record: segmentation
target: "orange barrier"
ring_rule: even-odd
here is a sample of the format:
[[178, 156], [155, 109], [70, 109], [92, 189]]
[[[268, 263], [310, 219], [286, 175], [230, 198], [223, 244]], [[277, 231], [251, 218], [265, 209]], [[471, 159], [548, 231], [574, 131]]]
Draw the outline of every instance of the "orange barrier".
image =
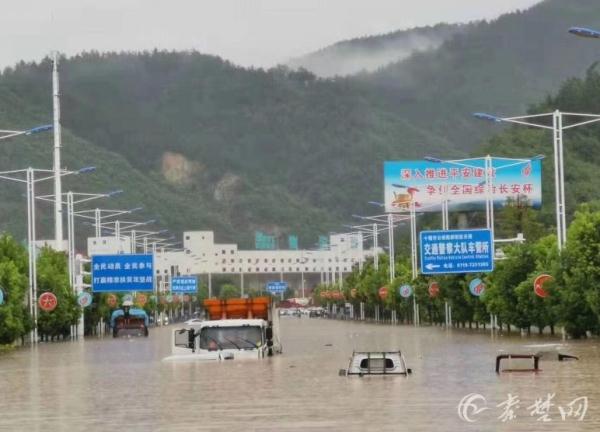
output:
[[246, 299], [242, 298], [224, 299], [206, 299], [203, 303], [211, 320], [226, 319], [250, 319], [254, 318], [268, 320], [268, 313], [271, 300], [269, 297], [258, 297], [256, 298], [250, 298]]

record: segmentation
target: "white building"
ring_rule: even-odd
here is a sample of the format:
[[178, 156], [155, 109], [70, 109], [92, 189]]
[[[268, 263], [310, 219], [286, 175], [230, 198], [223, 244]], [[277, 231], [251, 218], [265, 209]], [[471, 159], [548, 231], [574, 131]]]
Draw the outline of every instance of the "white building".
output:
[[[354, 266], [360, 266], [365, 258], [362, 234], [358, 233], [329, 235], [329, 250], [239, 250], [237, 244], [223, 244], [215, 243], [213, 231], [188, 231], [183, 233], [183, 250], [176, 252], [165, 251], [157, 247], [155, 258], [155, 270], [159, 290], [167, 289], [170, 277], [180, 275], [205, 275], [209, 287], [213, 275], [229, 275], [239, 279], [242, 288], [263, 288], [266, 281], [272, 280], [285, 281], [298, 290], [315, 285], [320, 282], [334, 282], [342, 277], [344, 273], [350, 273]], [[130, 242], [117, 241], [115, 237], [88, 238], [88, 254], [128, 253]]]

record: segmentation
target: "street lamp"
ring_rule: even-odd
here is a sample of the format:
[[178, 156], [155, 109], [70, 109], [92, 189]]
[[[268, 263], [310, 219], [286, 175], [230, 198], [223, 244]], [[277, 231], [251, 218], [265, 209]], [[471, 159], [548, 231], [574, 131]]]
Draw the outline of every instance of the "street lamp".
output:
[[[75, 230], [74, 217], [75, 215], [74, 206], [80, 204], [96, 199], [113, 197], [122, 193], [122, 190], [117, 190], [106, 193], [83, 193], [70, 191], [62, 194], [67, 199], [61, 203], [67, 206], [68, 226], [68, 246], [69, 268], [69, 277], [72, 288], [75, 289], [75, 237]], [[40, 200], [50, 202], [55, 202], [54, 194], [50, 195], [46, 195], [35, 197]]]
[[[375, 269], [378, 269], [377, 256], [377, 239], [379, 232], [387, 230], [388, 232], [388, 243], [389, 265], [389, 275], [390, 283], [392, 283], [395, 277], [395, 262], [394, 257], [395, 253], [394, 248], [394, 236], [393, 231], [395, 227], [399, 225], [399, 223], [408, 219], [408, 218], [391, 213], [388, 213], [379, 215], [369, 216], [352, 215], [353, 217], [374, 222], [372, 226], [372, 233], [374, 241], [374, 255], [375, 253], [374, 263]], [[378, 223], [387, 223], [387, 228], [379, 229]]]
[[[35, 184], [44, 181], [49, 180], [54, 178], [54, 170], [36, 169], [30, 167], [25, 169], [15, 170], [0, 172], [0, 179], [2, 179], [26, 184], [27, 192], [26, 196], [27, 200], [27, 221], [28, 239], [29, 293], [29, 306], [30, 314], [33, 318], [33, 328], [30, 335], [32, 343], [37, 343], [38, 337], [37, 327], [38, 323], [37, 319], [38, 315], [37, 300], [37, 269], [35, 244], [36, 240], [35, 207]], [[60, 170], [59, 176], [84, 174], [94, 171], [95, 167], [87, 167], [76, 171]], [[42, 173], [45, 177], [35, 178], [36, 173]], [[48, 174], [53, 172], [53, 176]]]
[[23, 135], [27, 136], [50, 130], [52, 129], [52, 125], [43, 125], [39, 126], [25, 130], [0, 130], [0, 140], [11, 138]]
[[[499, 170], [504, 169], [523, 164], [531, 163], [532, 161], [544, 159], [544, 155], [537, 155], [531, 158], [524, 158], [520, 159], [514, 158], [496, 158], [489, 155], [484, 157], [453, 160], [444, 160], [437, 158], [428, 156], [424, 158], [426, 161], [436, 163], [444, 163], [472, 169], [478, 169], [483, 171], [484, 176], [484, 180], [478, 183], [477, 186], [486, 186], [486, 227], [490, 230], [492, 239], [494, 239], [494, 204], [495, 200], [494, 183], [494, 173]], [[444, 199], [445, 205], [443, 208], [444, 212], [444, 229], [448, 229], [447, 225], [449, 219], [448, 210], [447, 186]], [[502, 165], [493, 163], [497, 160], [508, 162]], [[483, 167], [473, 164], [473, 162], [481, 162], [485, 163]], [[454, 186], [458, 183], [452, 183]]]
[[[556, 110], [553, 112], [549, 113], [512, 117], [499, 117], [484, 113], [474, 113], [473, 116], [479, 119], [495, 122], [496, 123], [503, 122], [521, 125], [543, 129], [551, 130], [553, 135], [553, 143], [555, 175], [555, 196], [557, 228], [557, 243], [558, 249], [560, 252], [566, 243], [566, 211], [564, 185], [563, 135], [563, 131], [569, 129], [594, 123], [600, 122], [600, 115], [591, 114], [563, 112]], [[586, 119], [563, 127], [563, 119], [573, 117]], [[547, 119], [552, 118], [552, 126], [542, 123], [534, 123], [539, 119]]]
[[582, 27], [572, 27], [567, 31], [570, 33], [576, 36], [585, 38], [589, 38], [600, 39], [600, 32], [596, 30]]
[[[95, 226], [95, 237], [101, 237], [102, 220], [107, 219], [125, 214], [130, 214], [144, 209], [141, 207], [131, 209], [125, 210], [102, 209], [98, 208], [94, 209], [77, 211], [73, 214], [81, 218], [92, 220], [95, 222], [89, 224]], [[93, 216], [89, 215], [93, 212]]]

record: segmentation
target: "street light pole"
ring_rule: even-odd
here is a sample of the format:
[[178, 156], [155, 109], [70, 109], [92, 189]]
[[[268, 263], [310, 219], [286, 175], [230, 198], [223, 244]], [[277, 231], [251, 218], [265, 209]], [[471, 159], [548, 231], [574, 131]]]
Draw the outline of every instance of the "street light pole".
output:
[[[0, 179], [8, 180], [26, 184], [27, 194], [26, 192], [27, 206], [28, 235], [29, 297], [29, 307], [31, 315], [33, 319], [33, 328], [30, 335], [32, 343], [37, 343], [38, 338], [37, 325], [38, 321], [37, 296], [37, 287], [36, 238], [35, 195], [35, 183], [51, 179], [55, 176], [49, 176], [50, 170], [36, 169], [30, 167], [25, 169], [0, 172]], [[96, 169], [93, 167], [88, 167], [75, 171], [60, 170], [60, 176], [65, 175], [87, 173]], [[38, 178], [34, 177], [36, 172], [46, 173], [47, 177]], [[24, 173], [26, 178], [22, 178]]]
[[27, 199], [28, 221], [28, 239], [29, 273], [30, 307], [30, 313], [33, 318], [33, 328], [30, 335], [31, 343], [37, 343], [38, 339], [37, 318], [38, 314], [37, 303], [37, 277], [36, 254], [35, 246], [36, 236], [35, 209], [35, 171], [31, 167], [26, 170], [27, 186]]
[[[594, 123], [600, 122], [600, 115], [580, 113], [561, 112], [559, 109], [549, 113], [512, 117], [499, 117], [484, 113], [474, 113], [473, 116], [479, 119], [486, 120], [498, 123], [503, 122], [548, 130], [552, 131], [553, 140], [555, 178], [555, 196], [557, 231], [557, 242], [558, 250], [561, 251], [566, 243], [566, 211], [564, 187], [563, 135], [563, 131], [569, 129]], [[564, 126], [564, 117], [569, 118], [574, 117], [584, 119], [584, 120]], [[536, 123], [535, 120], [549, 118], [552, 120], [552, 126], [542, 123]]]
[[52, 75], [53, 91], [53, 119], [54, 141], [54, 153], [53, 151], [54, 161], [53, 167], [54, 173], [55, 212], [55, 250], [59, 251], [63, 250], [62, 201], [61, 168], [61, 159], [60, 155], [61, 143], [60, 105], [59, 79], [58, 68], [58, 52], [53, 52], [53, 71]]
[[388, 213], [388, 235], [389, 257], [389, 267], [390, 265], [389, 274], [390, 284], [392, 284], [394, 280], [395, 276], [395, 258], [394, 241], [393, 218], [392, 213]]

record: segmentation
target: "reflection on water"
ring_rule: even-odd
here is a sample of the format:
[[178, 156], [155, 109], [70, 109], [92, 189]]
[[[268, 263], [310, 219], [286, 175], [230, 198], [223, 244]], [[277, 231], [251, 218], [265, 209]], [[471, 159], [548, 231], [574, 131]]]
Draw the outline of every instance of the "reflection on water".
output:
[[[87, 339], [83, 342], [43, 344], [34, 349], [23, 349], [0, 357], [0, 431], [147, 431], [258, 430], [262, 431], [325, 430], [487, 431], [504, 430], [600, 431], [600, 355], [595, 341], [569, 342], [568, 352], [581, 357], [577, 362], [541, 362], [542, 373], [494, 374], [494, 361], [499, 348], [511, 353], [526, 344], [547, 343], [552, 340], [501, 336], [493, 338], [489, 334], [425, 327], [391, 326], [302, 318], [282, 318], [283, 355], [259, 361], [228, 361], [220, 363], [165, 363], [160, 360], [170, 354], [170, 332], [174, 327], [151, 329], [149, 338], [115, 339]], [[413, 373], [411, 377], [339, 377], [338, 370], [346, 367], [352, 350], [402, 350]], [[459, 419], [457, 409], [458, 402], [470, 392], [486, 397], [488, 410], [472, 417], [477, 422], [469, 424]], [[587, 396], [589, 407], [584, 421], [562, 420], [558, 409], [580, 396]], [[539, 398], [546, 398], [549, 393], [556, 393], [549, 411], [551, 422], [541, 424], [528, 408]], [[506, 400], [509, 393], [518, 396], [521, 402], [515, 410], [516, 419], [503, 424], [497, 417], [503, 413], [496, 405]]]

